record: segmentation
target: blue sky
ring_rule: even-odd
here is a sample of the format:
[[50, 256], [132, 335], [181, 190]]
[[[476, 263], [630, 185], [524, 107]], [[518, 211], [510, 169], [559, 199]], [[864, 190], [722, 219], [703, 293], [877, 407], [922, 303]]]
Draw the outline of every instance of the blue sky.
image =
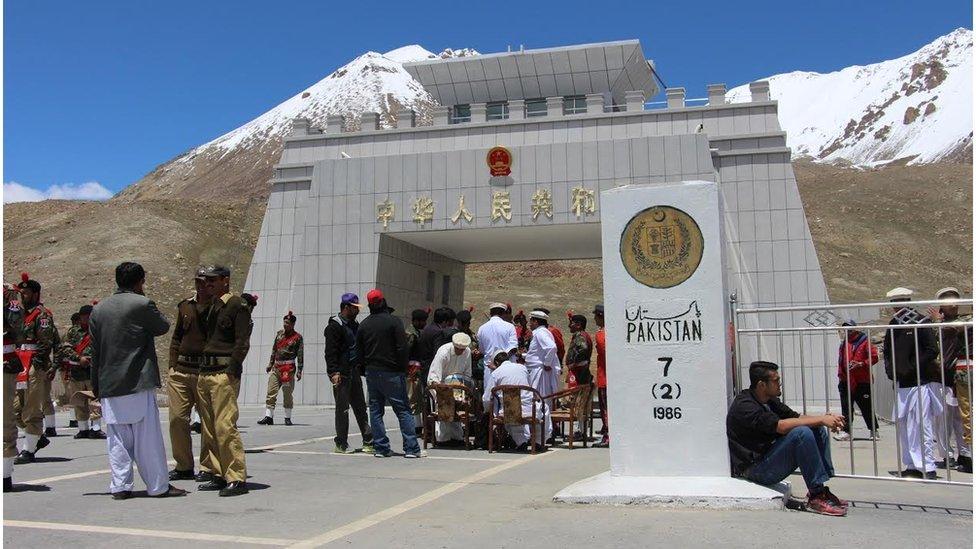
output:
[[98, 196], [108, 194], [87, 183], [97, 183], [115, 193], [176, 154], [241, 125], [367, 50], [383, 52], [415, 42], [432, 51], [469, 46], [487, 54], [523, 44], [528, 48], [638, 38], [669, 86], [685, 86], [689, 97], [702, 97], [707, 83], [725, 82], [732, 86], [776, 73], [798, 70], [830, 71], [853, 64], [867, 64], [903, 55], [958, 27], [972, 28], [973, 9], [970, 0], [915, 2], [708, 2], [562, 2], [549, 4], [520, 2], [462, 3], [260, 2], [243, 0], [232, 2], [83, 2], [82, 1], [4, 2], [3, 64], [4, 136], [3, 179], [37, 190], [37, 196]]

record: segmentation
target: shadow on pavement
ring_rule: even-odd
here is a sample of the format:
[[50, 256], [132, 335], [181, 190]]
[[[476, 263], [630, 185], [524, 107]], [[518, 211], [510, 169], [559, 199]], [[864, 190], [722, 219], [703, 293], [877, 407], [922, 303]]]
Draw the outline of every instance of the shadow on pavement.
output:
[[50, 487], [46, 485], [17, 484], [16, 484], [12, 486], [12, 493], [23, 492], [47, 492], [52, 491]]
[[954, 508], [935, 505], [920, 505], [883, 502], [862, 501], [850, 500], [851, 507], [860, 508], [872, 508], [882, 510], [945, 514], [967, 516], [972, 516], [973, 513], [971, 509]]

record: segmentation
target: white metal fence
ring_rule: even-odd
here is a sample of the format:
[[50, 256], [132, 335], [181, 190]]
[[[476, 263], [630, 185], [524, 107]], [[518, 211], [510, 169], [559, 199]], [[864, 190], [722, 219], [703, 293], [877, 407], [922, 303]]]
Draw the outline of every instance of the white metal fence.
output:
[[[925, 307], [956, 306], [971, 313], [973, 299], [774, 307], [739, 307], [733, 295], [730, 300], [734, 354], [733, 384], [736, 392], [749, 386], [748, 372], [751, 361], [764, 360], [778, 363], [783, 381], [783, 401], [804, 414], [837, 413], [843, 408], [838, 387], [838, 363], [841, 341], [853, 330], [866, 334], [868, 341], [878, 350], [878, 361], [870, 367], [868, 400], [875, 420], [894, 427], [894, 456], [887, 454], [890, 444], [880, 445], [877, 436], [871, 436], [856, 445], [854, 437], [845, 442], [847, 459], [834, 455], [835, 468], [847, 470], [835, 476], [892, 480], [912, 480], [891, 475], [881, 464], [895, 465], [896, 472], [902, 470], [902, 447], [909, 432], [907, 424], [895, 420], [910, 411], [899, 404], [898, 391], [902, 389], [902, 401], [912, 394], [911, 404], [917, 407], [914, 414], [918, 423], [918, 432], [911, 444], [919, 443], [937, 453], [940, 447], [947, 462], [951, 451], [951, 419], [948, 413], [934, 416], [922, 411], [923, 403], [937, 403], [936, 407], [947, 411], [947, 398], [952, 395], [942, 387], [954, 387], [954, 379], [946, 379], [946, 370], [940, 362], [945, 329], [962, 329], [965, 355], [951, 365], [963, 372], [968, 395], [972, 396], [972, 319], [934, 322], [927, 315]], [[908, 382], [900, 384], [885, 373], [886, 358], [893, 363], [897, 358], [893, 349], [886, 352], [884, 348], [885, 334], [908, 330], [914, 339], [915, 357], [909, 357], [915, 368], [914, 381], [917, 386], [913, 393]], [[918, 338], [921, 332], [924, 338], [933, 336], [939, 349], [939, 376], [930, 380], [920, 363]], [[943, 479], [921, 479], [926, 482], [972, 486], [972, 476], [956, 472], [947, 463]], [[847, 420], [853, 425], [855, 408], [852, 394], [848, 390], [846, 408], [851, 411]], [[846, 320], [855, 320], [856, 326], [840, 326]], [[888, 324], [898, 314], [900, 324]]]

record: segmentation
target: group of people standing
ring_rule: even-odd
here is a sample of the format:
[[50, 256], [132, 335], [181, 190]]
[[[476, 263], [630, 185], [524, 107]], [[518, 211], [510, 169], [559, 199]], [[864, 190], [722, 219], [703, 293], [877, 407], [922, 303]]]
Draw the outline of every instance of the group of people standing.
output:
[[[524, 371], [524, 377], [507, 375], [507, 382], [533, 387], [541, 396], [556, 393], [564, 364], [567, 369], [567, 385], [591, 384], [590, 360], [595, 347], [597, 354], [597, 382], [603, 417], [602, 439], [597, 446], [609, 446], [606, 411], [605, 338], [603, 330], [603, 307], [599, 304], [592, 313], [599, 328], [594, 338], [586, 332], [587, 320], [583, 315], [569, 313], [571, 340], [567, 351], [561, 330], [549, 324], [549, 311], [541, 308], [529, 312], [526, 333], [520, 335], [510, 304], [494, 303], [488, 307], [488, 317], [476, 333], [472, 328], [472, 308], [456, 312], [448, 307], [412, 310], [406, 329], [378, 289], [366, 294], [370, 315], [361, 325], [357, 321], [362, 305], [355, 293], [341, 295], [338, 314], [330, 318], [324, 332], [326, 365], [336, 404], [334, 453], [349, 453], [349, 409], [354, 414], [364, 441], [361, 450], [384, 458], [391, 453], [383, 424], [384, 405], [390, 404], [399, 421], [407, 457], [421, 457], [416, 437], [423, 433], [423, 415], [428, 405], [428, 385], [436, 383], [464, 384], [482, 396], [478, 404], [489, 407], [492, 389], [500, 384], [494, 371], [508, 361], [513, 365], [502, 369]], [[277, 334], [268, 368], [269, 378], [265, 417], [257, 423], [271, 426], [279, 388], [284, 388], [286, 425], [290, 418], [292, 386], [301, 376], [301, 335], [293, 332], [294, 318], [286, 315], [283, 330]], [[433, 435], [436, 443], [448, 446], [462, 444], [460, 425], [437, 421]], [[487, 447], [487, 417], [482, 415], [475, 436], [475, 446]], [[513, 448], [528, 448], [528, 430], [510, 433]], [[551, 436], [552, 424], [548, 416], [552, 403], [548, 401], [539, 413], [545, 414], [547, 427], [542, 442]], [[289, 367], [297, 360], [297, 375], [291, 378]], [[362, 376], [366, 378], [367, 399], [363, 398]]]
[[[146, 272], [138, 263], [124, 262], [115, 269], [116, 292], [94, 305], [82, 306], [62, 345], [50, 311], [40, 303], [40, 284], [25, 275], [18, 287], [4, 286], [4, 492], [11, 491], [13, 463], [34, 462], [36, 452], [51, 443], [42, 429], [43, 402], [50, 401], [48, 386], [58, 368], [64, 369], [79, 430], [75, 438], [106, 438], [111, 469], [110, 491], [114, 499], [124, 500], [133, 496], [133, 465], [137, 466], [150, 497], [183, 496], [187, 491], [174, 487], [169, 481], [195, 479], [201, 482], [198, 491], [218, 490], [222, 497], [247, 493], [243, 445], [237, 427], [240, 378], [252, 328], [251, 311], [257, 301], [251, 296], [230, 294], [230, 270], [221, 266], [202, 267], [195, 274], [196, 294], [180, 303], [170, 351], [169, 395], [170, 432], [176, 469], [168, 471], [156, 397], [161, 381], [154, 339], [169, 332], [171, 324], [145, 294]], [[17, 452], [17, 428], [13, 405], [18, 398], [17, 375], [27, 374], [21, 416], [26, 427], [23, 448]], [[195, 475], [191, 441], [191, 408], [198, 411], [201, 436], [200, 471]], [[99, 416], [106, 432], [98, 428]]]

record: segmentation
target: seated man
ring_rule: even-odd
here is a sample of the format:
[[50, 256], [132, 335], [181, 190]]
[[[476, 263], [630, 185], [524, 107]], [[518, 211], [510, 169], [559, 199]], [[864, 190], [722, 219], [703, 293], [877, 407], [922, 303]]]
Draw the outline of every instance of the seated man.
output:
[[[492, 388], [503, 385], [516, 385], [529, 386], [528, 370], [524, 364], [511, 361], [509, 350], [494, 350], [485, 356], [493, 357], [490, 362], [486, 362], [486, 366], [491, 370], [491, 375], [485, 378], [489, 380], [486, 385], [483, 400], [485, 411], [490, 410], [492, 405]], [[506, 430], [519, 451], [527, 450], [531, 434], [529, 425], [506, 425]], [[522, 410], [523, 417], [528, 417], [532, 415], [533, 397], [531, 392], [523, 390], [521, 394]], [[540, 445], [551, 436], [552, 428], [551, 422], [545, 422], [545, 429], [538, 429], [538, 435], [535, 444]], [[495, 416], [503, 416], [501, 400], [502, 396], [500, 392], [495, 405]], [[536, 417], [543, 418], [544, 414], [542, 402], [536, 402]]]
[[757, 361], [749, 365], [750, 388], [742, 391], [733, 400], [727, 415], [727, 427], [733, 475], [764, 485], [776, 484], [786, 478], [799, 467], [808, 488], [808, 508], [817, 513], [834, 516], [846, 516], [847, 503], [833, 495], [825, 484], [834, 473], [830, 453], [828, 428], [836, 432], [844, 427], [844, 417], [830, 414], [819, 416], [801, 416], [777, 399], [781, 394], [779, 366], [771, 362]]
[[[431, 365], [426, 382], [428, 386], [435, 383], [450, 383], [454, 381], [453, 376], [460, 374], [469, 379], [471, 378], [471, 352], [469, 348], [472, 339], [464, 332], [457, 332], [452, 337], [452, 341], [441, 346], [436, 352]], [[437, 443], [456, 441], [463, 441], [463, 429], [461, 424], [457, 422], [435, 422], [435, 434]]]

